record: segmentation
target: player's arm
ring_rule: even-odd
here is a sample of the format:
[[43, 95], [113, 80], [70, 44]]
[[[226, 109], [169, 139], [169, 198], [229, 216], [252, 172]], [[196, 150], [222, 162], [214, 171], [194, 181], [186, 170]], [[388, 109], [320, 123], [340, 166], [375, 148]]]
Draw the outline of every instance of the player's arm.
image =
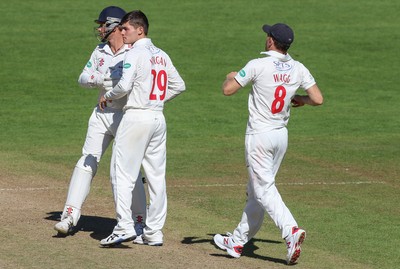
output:
[[123, 66], [124, 66], [121, 77], [116, 85], [112, 81], [111, 85], [108, 85], [109, 81], [107, 80], [105, 81], [103, 86], [105, 87], [106, 92], [104, 96], [105, 100], [112, 100], [121, 98], [127, 94], [132, 88], [133, 82], [138, 75], [137, 64], [142, 66], [143, 62], [142, 57], [140, 62], [138, 58], [139, 53], [136, 53], [132, 50], [126, 53], [125, 58], [123, 62]]
[[120, 79], [114, 79], [110, 77], [106, 77], [104, 80], [103, 85], [104, 90], [105, 89], [106, 93], [100, 97], [99, 102], [99, 109], [104, 110], [106, 106], [107, 108], [107, 102], [112, 102], [112, 100], [121, 98], [127, 94], [129, 90], [129, 88], [124, 86], [120, 83], [122, 78]]
[[129, 88], [126, 88], [124, 87], [119, 83], [114, 87], [105, 88], [106, 92], [103, 96], [100, 97], [99, 102], [99, 107], [102, 111], [106, 106], [107, 108], [107, 102], [112, 102], [112, 100], [119, 99], [126, 95], [129, 91]]
[[241, 86], [237, 81], [235, 78], [237, 72], [229, 72], [231, 73], [227, 74], [226, 78], [222, 86], [222, 91], [225, 96], [229, 96], [235, 94], [241, 87]]
[[172, 100], [174, 98], [186, 90], [185, 82], [184, 81], [177, 70], [176, 70], [171, 61], [170, 69], [169, 67], [167, 78], [168, 76], [168, 86], [165, 100], [168, 101]]
[[293, 107], [297, 107], [304, 106], [305, 104], [313, 106], [323, 105], [323, 97], [321, 92], [317, 84], [314, 84], [314, 85], [307, 89], [306, 90], [307, 95], [295, 95], [293, 99], [292, 100], [292, 105]]
[[82, 87], [87, 88], [101, 88], [103, 83], [104, 75], [105, 74], [103, 74], [97, 70], [97, 62], [96, 51], [94, 51], [79, 77], [78, 82]]

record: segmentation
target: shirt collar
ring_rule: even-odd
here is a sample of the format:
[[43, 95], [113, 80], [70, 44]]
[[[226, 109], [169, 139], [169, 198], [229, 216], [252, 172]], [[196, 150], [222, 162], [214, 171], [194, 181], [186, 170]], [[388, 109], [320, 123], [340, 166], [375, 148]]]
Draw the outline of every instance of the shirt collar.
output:
[[[103, 45], [104, 46], [98, 47], [102, 50], [107, 53], [111, 55], [114, 55], [114, 54], [111, 49], [111, 48], [108, 43], [104, 43]], [[131, 49], [132, 45], [130, 44], [124, 44], [124, 45], [115, 55], [117, 55], [121, 53], [122, 52], [124, 52]]]
[[151, 43], [151, 39], [146, 37], [144, 38], [142, 38], [136, 41], [132, 46], [133, 47], [145, 46], [146, 44]]
[[288, 54], [283, 54], [276, 51], [271, 50], [269, 51], [265, 51], [260, 53], [260, 54], [264, 54], [277, 58], [282, 61], [284, 62], [288, 61], [292, 59], [290, 55]]

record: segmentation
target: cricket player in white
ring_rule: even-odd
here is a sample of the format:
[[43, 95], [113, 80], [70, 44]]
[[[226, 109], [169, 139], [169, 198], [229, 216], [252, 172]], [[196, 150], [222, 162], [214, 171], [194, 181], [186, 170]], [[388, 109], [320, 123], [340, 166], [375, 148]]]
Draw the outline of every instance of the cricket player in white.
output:
[[[247, 189], [248, 199], [242, 215], [242, 219], [232, 234], [228, 233], [225, 237], [217, 233], [214, 237], [214, 241], [218, 247], [227, 251], [229, 255], [239, 258], [242, 252], [243, 247], [259, 230], [263, 222], [265, 211], [269, 215], [279, 229], [287, 244], [287, 263], [292, 264], [296, 263], [301, 251], [300, 245], [304, 241], [306, 234], [304, 230], [299, 228], [297, 223], [282, 199], [275, 185], [275, 177], [286, 152], [288, 141], [287, 125], [290, 115], [291, 106], [297, 107], [306, 104], [315, 106], [323, 104], [323, 97], [313, 77], [305, 66], [299, 62], [292, 59], [287, 52], [295, 37], [290, 27], [281, 23], [272, 26], [264, 24], [263, 29], [267, 34], [266, 45], [266, 52], [262, 52], [266, 57], [251, 60], [245, 67], [238, 72], [232, 72], [228, 74], [222, 88], [224, 95], [232, 95], [247, 84], [252, 82], [252, 89], [249, 95], [248, 104], [249, 116], [245, 139], [245, 154], [249, 177]], [[300, 88], [304, 89], [307, 95], [297, 95], [296, 91]]]
[[[124, 42], [133, 44], [132, 48], [126, 55], [122, 77], [118, 84], [105, 93], [98, 104], [105, 109], [110, 104], [110, 100], [114, 102], [123, 96], [128, 95], [127, 103], [124, 109], [125, 113], [121, 121], [115, 140], [113, 155], [115, 170], [115, 175], [111, 175], [115, 202], [117, 223], [112, 234], [99, 243], [104, 246], [111, 246], [135, 238], [134, 243], [160, 246], [164, 243], [162, 229], [166, 220], [167, 206], [166, 181], [165, 177], [166, 167], [166, 124], [163, 112], [164, 103], [172, 99], [185, 90], [185, 83], [175, 68], [169, 56], [163, 51], [153, 45], [151, 39], [147, 38], [148, 26], [148, 20], [143, 12], [137, 10], [129, 13], [122, 19], [121, 26]], [[133, 190], [138, 181], [136, 177], [142, 164], [145, 172], [149, 188], [149, 204], [145, 227], [142, 236], [136, 237], [130, 210], [132, 198], [135, 194]]]
[[[61, 218], [61, 221], [56, 224], [54, 229], [63, 234], [67, 234], [71, 232], [74, 226], [76, 226], [81, 215], [81, 208], [85, 200], [89, 193], [91, 182], [96, 173], [98, 165], [102, 156], [115, 136], [121, 119], [123, 114], [122, 108], [126, 103], [126, 98], [121, 98], [109, 104], [102, 112], [98, 106], [95, 107], [89, 120], [88, 128], [85, 142], [82, 151], [82, 156], [78, 161], [73, 172], [70, 183], [67, 198]], [[123, 9], [113, 6], [104, 8], [95, 22], [100, 25], [96, 28], [99, 38], [103, 43], [96, 47], [81, 74], [78, 81], [81, 87], [99, 89], [99, 99], [105, 92], [104, 83], [109, 85], [116, 84], [119, 80], [122, 74], [122, 64], [126, 53], [130, 50], [131, 46], [123, 43], [123, 39], [118, 26], [122, 18], [126, 13]], [[144, 225], [146, 214], [146, 196], [142, 180], [142, 174], [138, 171], [138, 184], [136, 184], [135, 193], [132, 210], [136, 223], [136, 227], [137, 233], [141, 233]]]

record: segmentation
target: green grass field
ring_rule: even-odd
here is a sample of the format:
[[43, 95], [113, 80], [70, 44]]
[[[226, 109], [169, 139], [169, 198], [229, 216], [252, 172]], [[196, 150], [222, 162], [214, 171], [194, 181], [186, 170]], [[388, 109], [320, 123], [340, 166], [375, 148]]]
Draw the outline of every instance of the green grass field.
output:
[[[233, 230], [240, 219], [245, 200], [246, 169], [244, 163], [244, 134], [247, 118], [247, 99], [249, 86], [233, 97], [223, 97], [220, 88], [226, 74], [231, 71], [237, 71], [264, 49], [265, 35], [261, 29], [262, 24], [281, 22], [291, 25], [295, 32], [295, 41], [289, 52], [293, 57], [306, 65], [314, 75], [325, 97], [324, 106], [293, 109], [289, 127], [289, 148], [277, 178], [278, 189], [299, 223], [308, 233], [297, 268], [398, 268], [400, 260], [397, 247], [400, 236], [399, 184], [400, 174], [400, 118], [398, 114], [400, 76], [398, 71], [400, 38], [400, 2], [392, 0], [262, 1], [215, 0], [195, 1], [84, 1], [1, 1], [0, 31], [2, 36], [0, 71], [1, 90], [0, 121], [0, 207], [2, 214], [0, 229], [0, 268], [128, 268], [137, 266], [147, 268], [283, 268], [286, 251], [278, 230], [267, 216], [261, 230], [247, 246], [240, 260], [232, 260], [212, 245], [212, 234]], [[71, 172], [80, 155], [86, 132], [87, 122], [97, 98], [97, 92], [80, 88], [76, 80], [97, 43], [93, 33], [94, 21], [102, 8], [109, 5], [117, 5], [127, 10], [142, 9], [150, 20], [149, 36], [155, 44], [167, 51], [186, 83], [187, 91], [165, 107], [168, 129], [167, 179], [169, 200], [164, 247], [159, 249], [130, 246], [107, 250], [100, 248], [98, 241], [113, 228], [114, 211], [110, 185], [108, 181], [110, 150], [105, 155], [82, 213], [81, 232], [66, 238], [57, 238], [53, 229], [56, 219], [64, 204]]]

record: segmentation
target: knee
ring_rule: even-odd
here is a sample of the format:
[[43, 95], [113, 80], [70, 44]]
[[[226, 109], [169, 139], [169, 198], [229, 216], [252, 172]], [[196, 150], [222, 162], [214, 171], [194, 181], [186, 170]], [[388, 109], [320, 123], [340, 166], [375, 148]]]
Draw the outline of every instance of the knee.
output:
[[98, 165], [97, 157], [94, 156], [90, 154], [88, 155], [82, 155], [82, 156], [78, 161], [76, 165], [76, 167], [77, 167], [93, 174], [93, 176], [96, 174]]
[[265, 193], [264, 189], [257, 189], [255, 190], [254, 191], [254, 198], [259, 204], [263, 204], [263, 200], [265, 200], [264, 196], [266, 192]]
[[269, 185], [267, 186], [259, 187], [254, 190], [254, 198], [258, 203], [264, 207], [267, 207], [271, 201], [273, 199], [274, 199], [275, 194], [273, 186]]

